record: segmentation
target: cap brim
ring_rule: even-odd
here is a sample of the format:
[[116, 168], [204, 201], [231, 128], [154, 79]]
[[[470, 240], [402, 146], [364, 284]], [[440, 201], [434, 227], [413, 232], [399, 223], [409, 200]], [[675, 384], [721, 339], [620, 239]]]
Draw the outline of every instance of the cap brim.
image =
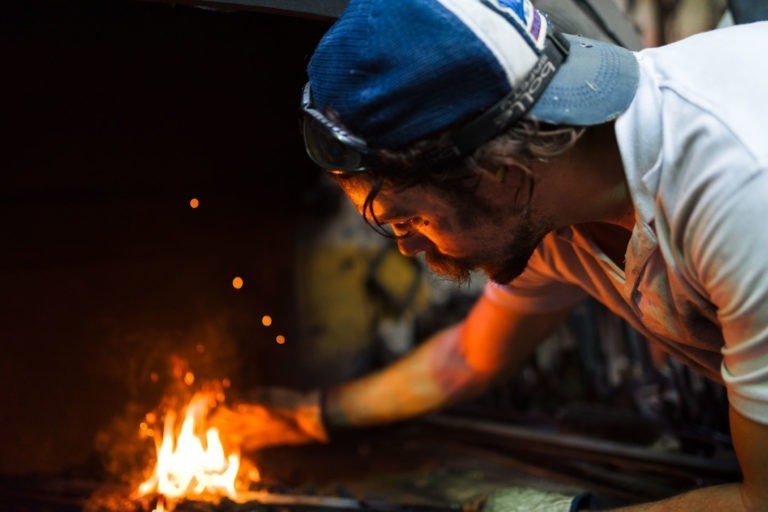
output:
[[626, 110], [634, 97], [638, 82], [639, 73], [637, 60], [634, 53], [624, 48], [578, 36], [565, 34], [570, 43], [569, 55], [529, 114], [540, 121], [553, 124], [567, 124], [581, 126], [589, 126], [603, 123], [615, 119]]

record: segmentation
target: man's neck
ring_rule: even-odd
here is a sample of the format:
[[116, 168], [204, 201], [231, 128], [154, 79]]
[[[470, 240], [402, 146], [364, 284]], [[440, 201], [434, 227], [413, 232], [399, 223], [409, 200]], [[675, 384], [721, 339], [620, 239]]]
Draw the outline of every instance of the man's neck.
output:
[[598, 222], [619, 226], [631, 232], [635, 221], [634, 206], [632, 202], [614, 129], [614, 122], [592, 127], [590, 127], [574, 149], [574, 164], [573, 169], [575, 182], [580, 183], [585, 197], [580, 198], [583, 206], [577, 210], [582, 217], [575, 222]]
[[577, 149], [581, 158], [583, 172], [593, 176], [593, 182], [595, 202], [594, 220], [583, 224], [587, 232], [594, 242], [619, 268], [624, 269], [626, 249], [635, 223], [635, 214], [614, 129], [614, 122], [588, 129], [582, 145]]
[[625, 261], [625, 256], [631, 235], [631, 230], [628, 230], [621, 226], [614, 224], [597, 222], [595, 223], [586, 223], [581, 225], [587, 235], [597, 247], [615, 263], [620, 268], [624, 271]]

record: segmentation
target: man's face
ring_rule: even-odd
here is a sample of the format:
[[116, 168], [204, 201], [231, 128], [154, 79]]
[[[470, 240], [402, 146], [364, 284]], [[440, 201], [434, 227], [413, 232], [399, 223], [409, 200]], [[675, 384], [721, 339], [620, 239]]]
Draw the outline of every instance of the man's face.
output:
[[[553, 227], [552, 223], [532, 210], [520, 208], [509, 195], [496, 192], [494, 187], [499, 185], [490, 174], [484, 173], [478, 188], [464, 191], [447, 191], [428, 185], [420, 185], [401, 190], [395, 190], [386, 187], [375, 197], [374, 210], [379, 221], [390, 226], [395, 235], [402, 236], [397, 242], [400, 252], [410, 257], [423, 251], [427, 263], [434, 272], [462, 281], [468, 279], [471, 270], [482, 270], [491, 280], [506, 284], [523, 271], [531, 255], [542, 239]], [[339, 184], [360, 212], [371, 186], [363, 175], [338, 179]]]

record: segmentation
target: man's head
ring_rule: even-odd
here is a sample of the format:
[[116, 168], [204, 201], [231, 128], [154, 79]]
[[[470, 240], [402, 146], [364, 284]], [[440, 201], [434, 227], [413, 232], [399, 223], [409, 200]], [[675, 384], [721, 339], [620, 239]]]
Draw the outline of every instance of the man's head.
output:
[[[549, 23], [527, 0], [351, 0], [344, 14], [321, 41], [309, 65], [309, 79], [303, 99], [305, 143], [310, 156], [324, 168], [352, 176], [339, 181], [368, 182], [368, 196], [357, 205], [365, 216], [378, 224], [374, 200], [384, 187], [400, 196], [415, 185], [424, 193], [435, 188], [459, 200], [465, 210], [474, 202], [496, 201], [479, 193], [488, 189], [487, 176], [475, 172], [479, 167], [496, 174], [500, 170], [478, 156], [497, 137], [511, 133], [526, 133], [521, 145], [526, 146], [533, 125], [535, 138], [548, 131], [561, 138], [561, 125], [587, 126], [606, 122], [618, 116], [631, 101], [637, 80], [636, 62], [629, 52], [603, 43], [557, 34]], [[519, 187], [509, 191], [514, 198], [531, 197], [533, 178], [508, 180]], [[522, 226], [534, 212], [506, 200], [505, 215], [517, 215]], [[522, 154], [494, 158], [508, 168], [526, 167]], [[479, 257], [452, 258], [466, 266], [487, 267]], [[482, 207], [470, 216], [488, 218], [492, 211]], [[525, 245], [519, 237], [509, 242], [511, 246]], [[541, 239], [537, 229], [527, 235]], [[500, 230], [509, 227], [496, 222]]]
[[[471, 270], [480, 269], [497, 282], [508, 282], [523, 270], [529, 257], [544, 235], [556, 226], [545, 209], [533, 205], [534, 182], [544, 170], [544, 162], [570, 148], [582, 132], [574, 128], [548, 129], [544, 134], [533, 123], [523, 123], [485, 145], [461, 164], [446, 171], [398, 173], [372, 171], [363, 173], [330, 173], [371, 226], [385, 236], [397, 239], [400, 251], [409, 256], [423, 251], [427, 262], [433, 270], [461, 281], [467, 279]], [[537, 205], [552, 198], [553, 190], [549, 188], [537, 194]], [[396, 154], [398, 159], [409, 161], [411, 156], [408, 151]], [[429, 148], [440, 141], [424, 141], [424, 146]]]

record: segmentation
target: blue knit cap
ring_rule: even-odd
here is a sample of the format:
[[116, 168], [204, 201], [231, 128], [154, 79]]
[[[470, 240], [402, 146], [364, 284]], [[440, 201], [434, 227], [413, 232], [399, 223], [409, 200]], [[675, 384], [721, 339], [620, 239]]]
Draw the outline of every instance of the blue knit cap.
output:
[[[332, 108], [346, 128], [374, 147], [393, 149], [407, 145], [473, 117], [497, 102], [529, 73], [544, 48], [547, 32], [553, 29], [546, 18], [526, 0], [351, 0], [342, 16], [324, 36], [310, 61], [308, 72], [314, 106], [319, 109]], [[620, 47], [567, 35], [571, 43], [570, 55], [528, 115], [548, 123], [584, 125], [598, 124], [616, 118], [631, 102], [638, 80], [637, 61], [632, 53]]]

